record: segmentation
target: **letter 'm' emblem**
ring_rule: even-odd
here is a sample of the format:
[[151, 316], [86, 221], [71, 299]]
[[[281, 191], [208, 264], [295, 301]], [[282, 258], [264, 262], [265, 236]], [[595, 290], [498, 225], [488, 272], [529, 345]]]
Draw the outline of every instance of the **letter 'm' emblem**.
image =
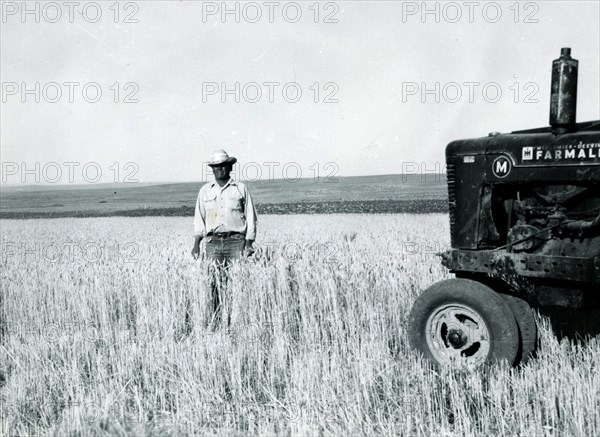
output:
[[512, 164], [508, 158], [504, 156], [500, 156], [493, 161], [492, 167], [492, 171], [495, 176], [499, 178], [503, 178], [507, 176], [510, 172], [512, 168]]

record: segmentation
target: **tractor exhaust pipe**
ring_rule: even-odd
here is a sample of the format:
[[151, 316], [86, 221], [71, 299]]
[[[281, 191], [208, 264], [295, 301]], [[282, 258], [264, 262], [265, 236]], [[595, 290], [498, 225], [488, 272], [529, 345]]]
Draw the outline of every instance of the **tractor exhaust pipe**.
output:
[[576, 129], [576, 110], [577, 92], [578, 60], [570, 57], [571, 48], [562, 48], [560, 57], [553, 61], [552, 68], [551, 91], [550, 114], [550, 124], [554, 129], [555, 133], [559, 134]]

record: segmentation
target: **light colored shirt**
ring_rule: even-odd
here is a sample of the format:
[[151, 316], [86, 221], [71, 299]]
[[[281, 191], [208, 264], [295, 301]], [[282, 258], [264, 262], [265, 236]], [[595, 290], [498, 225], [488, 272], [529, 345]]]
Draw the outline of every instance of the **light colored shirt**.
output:
[[247, 240], [255, 240], [256, 232], [257, 214], [250, 194], [244, 183], [230, 179], [225, 186], [220, 187], [217, 182], [207, 183], [200, 188], [196, 202], [194, 224], [195, 236], [206, 237], [209, 232], [238, 232], [244, 234]]

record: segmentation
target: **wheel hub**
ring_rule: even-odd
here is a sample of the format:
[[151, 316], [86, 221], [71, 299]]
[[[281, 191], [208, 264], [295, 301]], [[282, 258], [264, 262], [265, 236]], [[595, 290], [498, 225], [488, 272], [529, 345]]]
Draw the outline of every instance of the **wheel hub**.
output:
[[467, 336], [464, 334], [462, 330], [453, 329], [448, 332], [448, 333], [447, 337], [449, 342], [452, 346], [455, 349], [459, 349], [463, 346], [465, 345], [468, 340]]

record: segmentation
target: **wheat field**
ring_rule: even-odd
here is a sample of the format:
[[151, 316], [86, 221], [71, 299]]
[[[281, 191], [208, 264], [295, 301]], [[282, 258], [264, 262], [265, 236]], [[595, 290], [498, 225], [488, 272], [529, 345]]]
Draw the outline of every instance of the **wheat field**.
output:
[[224, 315], [231, 323], [216, 330], [206, 329], [209, 272], [205, 262], [191, 259], [192, 227], [190, 218], [120, 218], [1, 221], [2, 259], [0, 299], [0, 435], [424, 435], [460, 436], [465, 435], [582, 436], [600, 435], [600, 338], [575, 343], [565, 338], [559, 342], [546, 319], [540, 318], [540, 345], [537, 358], [516, 369], [504, 364], [483, 367], [473, 372], [432, 369], [407, 346], [406, 319], [415, 297], [430, 284], [450, 276], [434, 254], [449, 247], [447, 217], [441, 214], [421, 215], [374, 215], [260, 216], [256, 258], [234, 265], [224, 299]]

